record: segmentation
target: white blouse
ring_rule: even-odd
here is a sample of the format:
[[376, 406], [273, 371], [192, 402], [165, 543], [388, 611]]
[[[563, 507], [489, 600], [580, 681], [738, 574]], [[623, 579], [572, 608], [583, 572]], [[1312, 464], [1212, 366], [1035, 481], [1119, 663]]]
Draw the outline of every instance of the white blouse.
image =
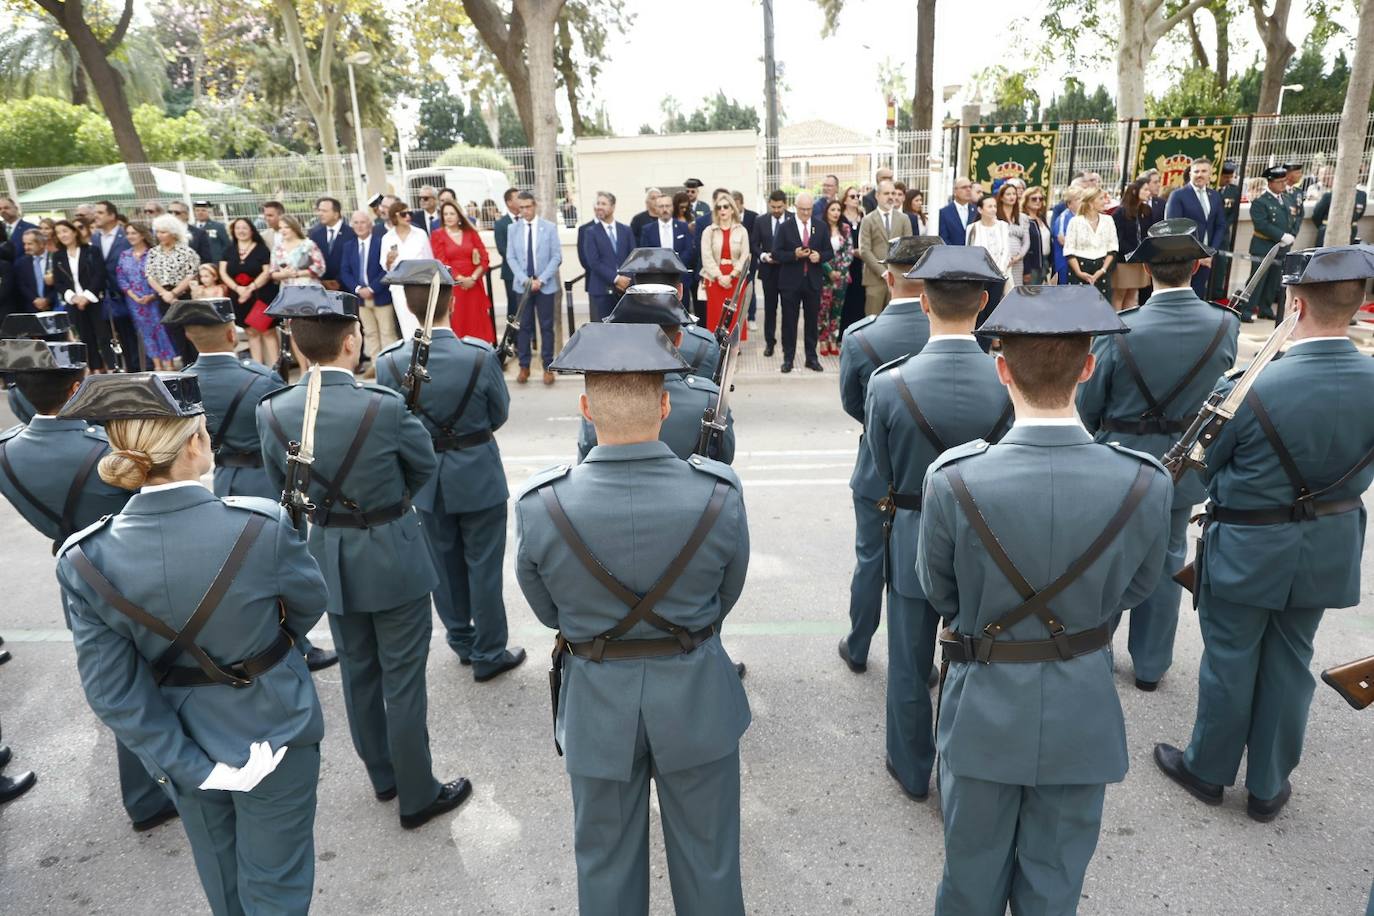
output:
[[1108, 254], [1119, 251], [1115, 222], [1110, 216], [1100, 214], [1095, 229], [1086, 217], [1079, 215], [1072, 218], [1069, 222], [1065, 233], [1064, 254], [1066, 258], [1071, 256], [1081, 259], [1093, 260], [1105, 258]]
[[66, 292], [64, 299], [67, 305], [73, 305], [76, 298], [81, 297], [93, 302], [95, 297], [85, 291], [80, 281], [79, 268], [81, 251], [79, 247], [75, 253], [68, 249], [66, 255], [72, 279], [73, 288]]
[[[387, 256], [394, 245], [397, 249], [397, 257], [394, 263], [411, 259], [427, 259], [433, 257], [429, 239], [426, 233], [413, 226], [403, 241], [393, 227], [387, 230], [381, 241], [380, 261], [383, 268], [387, 270]], [[396, 319], [400, 327], [402, 340], [409, 340], [419, 325], [419, 321], [405, 306], [406, 299], [404, 287], [392, 284], [391, 289]]]
[[1008, 223], [999, 220], [991, 227], [983, 225], [981, 220], [968, 225], [966, 232], [967, 245], [985, 248], [1004, 276], [1009, 276], [1008, 271], [1012, 256]]

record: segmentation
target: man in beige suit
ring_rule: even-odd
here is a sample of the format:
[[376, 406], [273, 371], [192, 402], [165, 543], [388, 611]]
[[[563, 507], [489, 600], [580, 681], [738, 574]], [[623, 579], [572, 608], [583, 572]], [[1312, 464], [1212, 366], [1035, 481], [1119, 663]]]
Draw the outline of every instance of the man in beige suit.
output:
[[890, 240], [913, 234], [910, 219], [897, 207], [901, 197], [890, 177], [879, 180], [875, 193], [879, 207], [864, 217], [859, 229], [859, 253], [864, 265], [863, 282], [865, 289], [865, 315], [875, 315], [881, 312], [890, 298], [890, 292], [884, 277], [884, 262], [887, 256]]

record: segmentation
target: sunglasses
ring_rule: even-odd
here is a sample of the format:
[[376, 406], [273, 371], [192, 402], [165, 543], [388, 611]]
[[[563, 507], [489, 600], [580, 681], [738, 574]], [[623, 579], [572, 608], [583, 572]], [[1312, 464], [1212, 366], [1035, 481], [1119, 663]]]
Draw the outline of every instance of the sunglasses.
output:
[[726, 204], [721, 204], [716, 207], [717, 211], [726, 211], [733, 210], [733, 206]]
[[420, 195], [419, 199], [423, 201], [428, 200], [435, 200], [436, 198], [431, 195]]

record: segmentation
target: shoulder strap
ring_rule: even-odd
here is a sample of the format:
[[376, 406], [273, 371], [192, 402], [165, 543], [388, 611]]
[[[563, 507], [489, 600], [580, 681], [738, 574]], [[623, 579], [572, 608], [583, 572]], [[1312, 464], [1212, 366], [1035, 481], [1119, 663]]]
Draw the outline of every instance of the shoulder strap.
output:
[[21, 483], [5, 453], [6, 442], [0, 442], [0, 469], [19, 495], [54, 524], [61, 526], [63, 518], [50, 509], [35, 496]]
[[444, 422], [438, 426], [445, 435], [451, 434], [452, 427], [459, 421], [467, 408], [473, 396], [484, 365], [485, 353], [481, 353], [475, 360], [464, 391], [456, 407]]
[[1374, 461], [1374, 448], [1371, 448], [1356, 465], [1349, 470], [1337, 481], [1311, 494], [1313, 498], [1320, 497], [1340, 488], [1346, 484]]
[[1284, 471], [1295, 491], [1297, 499], [1306, 499], [1311, 495], [1311, 491], [1290, 452], [1285, 445], [1257, 393], [1252, 388], [1246, 395], [1244, 400], [1254, 414], [1264, 435], [1275, 452]]
[[1125, 339], [1126, 334], [1115, 334], [1114, 340], [1129, 375], [1146, 402], [1148, 408], [1143, 412], [1143, 416], [1162, 416], [1162, 405], [1156, 401], [1146, 382], [1129, 345]]
[[267, 422], [274, 435], [283, 447], [289, 445], [289, 439], [285, 431], [277, 417], [271, 400], [265, 400]]
[[[393, 359], [387, 363], [388, 367], [398, 389], [404, 390], [404, 378], [397, 366], [397, 361]], [[417, 412], [427, 420], [437, 429], [442, 430], [443, 425], [418, 403], [415, 406], [415, 412]]]
[[894, 369], [886, 374], [892, 378], [895, 387], [907, 410], [938, 454], [946, 451], [947, 447], [918, 406], [909, 388], [900, 374], [900, 369]]
[[1014, 405], [1009, 399], [1007, 404], [989, 434], [985, 437], [987, 442], [995, 444], [1009, 431], [1014, 417]]
[[68, 489], [59, 523], [59, 533], [53, 544], [54, 555], [63, 542], [75, 531], [75, 516], [81, 494], [94, 468], [107, 449], [107, 442], [97, 442], [87, 453], [77, 471]]
[[697, 341], [696, 347], [694, 348], [693, 353], [690, 357], [684, 356], [685, 361], [694, 366], [699, 365], [700, 362], [705, 359], [707, 346], [706, 342], [692, 335], [683, 335], [686, 337], [691, 337]]
[[[1161, 415], [1168, 405], [1178, 397], [1205, 367], [1207, 363], [1220, 345], [1226, 334], [1228, 318], [1227, 314], [1223, 312], [1213, 337], [1201, 355], [1190, 368], [1158, 403], [1157, 408]], [[1118, 338], [1125, 336], [1117, 334]]]
[[954, 494], [971, 526], [994, 562], [1025, 601], [1035, 596], [1036, 590], [1021, 573], [1002, 546], [979, 509], [955, 464], [948, 464], [943, 470]]
[[343, 486], [367, 438], [379, 412], [384, 398], [382, 393], [374, 391], [363, 414], [358, 428], [332, 480], [327, 482], [327, 489], [320, 506], [328, 512], [340, 497]]
[[861, 330], [856, 330], [851, 332], [861, 348], [876, 369], [883, 361]]
[[215, 432], [211, 437], [211, 452], [217, 452], [221, 446], [224, 438], [245, 396], [257, 380], [258, 376], [250, 372], [244, 382], [235, 393]]

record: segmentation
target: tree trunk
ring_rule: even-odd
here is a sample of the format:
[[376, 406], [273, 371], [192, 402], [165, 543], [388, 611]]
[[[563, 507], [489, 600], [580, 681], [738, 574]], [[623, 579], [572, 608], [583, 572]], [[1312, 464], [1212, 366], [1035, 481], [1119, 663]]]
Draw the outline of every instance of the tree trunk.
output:
[[569, 104], [573, 135], [578, 138], [584, 135], [586, 125], [579, 106], [579, 96], [580, 82], [577, 71], [571, 30], [566, 19], [560, 16], [557, 23], [558, 39], [556, 54], [557, 70], [562, 79]]
[[934, 70], [934, 47], [936, 16], [936, 0], [918, 0], [915, 88], [913, 103], [913, 129], [920, 131], [932, 129], [935, 101]]
[[1286, 33], [1291, 4], [1291, 0], [1275, 0], [1273, 13], [1266, 15], [1263, 10], [1263, 0], [1249, 0], [1265, 52], [1265, 64], [1261, 82], [1257, 113], [1276, 113], [1287, 67], [1296, 50]]
[[[517, 113], [528, 140], [532, 141], [534, 134], [534, 106], [529, 68], [527, 64], [526, 11], [532, 2], [516, 2], [507, 20], [506, 15], [494, 0], [462, 0], [463, 7], [483, 41], [495, 57], [508, 82], [515, 104]], [[560, 11], [564, 0], [534, 0], [533, 6], [556, 2]], [[551, 21], [549, 28], [548, 45], [551, 53], [553, 44]], [[493, 142], [500, 144], [496, 134], [492, 133]], [[551, 55], [548, 66], [552, 69], [553, 63]]]
[[1218, 88], [1223, 90], [1229, 86], [1230, 79], [1229, 68], [1229, 27], [1231, 14], [1225, 0], [1217, 0], [1209, 6], [1214, 21], [1216, 33], [1216, 79]]
[[1201, 40], [1195, 17], [1190, 16], [1186, 21], [1195, 68], [1209, 69], [1210, 65], [1206, 49]]
[[532, 131], [526, 130], [534, 152], [535, 192], [546, 218], [555, 219], [558, 211], [557, 188], [557, 123], [554, 47], [556, 22], [566, 0], [514, 0], [526, 28], [525, 54], [529, 77], [528, 88], [531, 106]]
[[1208, 0], [1190, 0], [1167, 17], [1164, 12], [1164, 0], [1119, 0], [1121, 26], [1117, 60], [1118, 97], [1117, 101], [1118, 117], [1125, 119], [1139, 119], [1145, 117], [1145, 69], [1154, 47], [1169, 31], [1184, 22], [1205, 4]]
[[1334, 172], [1333, 194], [1325, 241], [1325, 245], [1343, 245], [1351, 243], [1349, 217], [1354, 211], [1357, 184], [1370, 112], [1370, 100], [1374, 90], [1374, 0], [1363, 0], [1360, 11], [1355, 53], [1351, 56], [1352, 68], [1337, 137], [1338, 146]]
[[85, 71], [77, 55], [73, 51], [69, 64], [71, 68], [71, 100], [74, 105], [85, 106], [89, 104], [90, 99], [88, 79]]
[[321, 150], [325, 157], [326, 185], [331, 196], [343, 198], [345, 183], [344, 174], [338, 159], [340, 153], [334, 108], [335, 89], [332, 80], [332, 69], [337, 31], [343, 10], [341, 4], [332, 8], [327, 17], [319, 45], [318, 71], [312, 69], [308, 51], [293, 0], [273, 0], [282, 19], [287, 45], [292, 57], [293, 73], [301, 98], [317, 127]]

